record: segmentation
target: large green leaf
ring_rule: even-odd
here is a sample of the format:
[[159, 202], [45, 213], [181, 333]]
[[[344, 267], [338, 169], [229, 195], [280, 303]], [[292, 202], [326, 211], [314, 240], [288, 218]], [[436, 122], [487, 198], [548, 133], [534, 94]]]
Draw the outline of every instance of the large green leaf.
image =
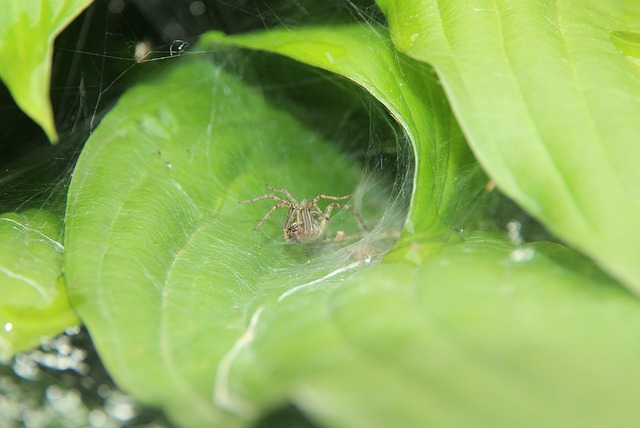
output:
[[[370, 32], [352, 29], [350, 38], [338, 33], [326, 36], [321, 30], [275, 31], [259, 35], [237, 36], [224, 40], [213, 34], [210, 39], [280, 53], [348, 76], [379, 97], [412, 137], [418, 155], [415, 196], [409, 223], [408, 249], [399, 248], [379, 266], [374, 266], [351, 278], [333, 281], [329, 278], [305, 288], [286, 291], [273, 303], [257, 306], [244, 333], [226, 355], [218, 369], [214, 398], [219, 405], [248, 416], [264, 407], [291, 401], [324, 423], [341, 426], [599, 426], [611, 419], [624, 426], [635, 426], [634, 399], [640, 374], [632, 368], [639, 349], [628, 339], [637, 333], [633, 320], [639, 316], [637, 302], [580, 256], [560, 246], [547, 244], [516, 248], [499, 239], [467, 236], [467, 243], [446, 247], [431, 257], [439, 228], [432, 228], [428, 220], [433, 209], [450, 223], [457, 215], [441, 215], [463, 210], [466, 196], [477, 192], [478, 180], [464, 168], [470, 166], [451, 120], [441, 92], [434, 88], [428, 71], [400, 57], [390, 58], [378, 50], [374, 58], [368, 58], [371, 40], [381, 44]], [[580, 361], [573, 370], [566, 371], [566, 356]], [[377, 59], [387, 65], [384, 77], [377, 66]], [[609, 372], [608, 363], [628, 368]], [[592, 370], [607, 372], [604, 376], [588, 376]], [[482, 207], [476, 207], [473, 217], [483, 217]], [[575, 388], [588, 391], [575, 399]], [[595, 411], [578, 411], [585, 403]], [[446, 179], [449, 186], [434, 186]], [[621, 383], [626, 393], [617, 396]], [[341, 47], [356, 45], [353, 51]]]
[[[236, 202], [265, 193], [264, 182], [289, 189], [295, 196], [308, 197], [322, 193], [341, 196], [353, 192], [361, 176], [357, 165], [321, 136], [297, 121], [292, 113], [269, 104], [259, 89], [248, 85], [202, 55], [182, 63], [163, 78], [132, 89], [105, 118], [87, 144], [79, 160], [69, 192], [66, 227], [65, 273], [73, 305], [89, 330], [106, 367], [121, 386], [143, 401], [164, 407], [180, 424], [205, 427], [213, 423], [228, 426], [234, 422], [210, 400], [217, 363], [244, 329], [247, 307], [280, 293], [292, 285], [310, 281], [348, 263], [353, 250], [347, 241], [341, 246], [328, 245], [326, 256], [324, 245], [316, 247], [284, 245], [282, 233], [283, 213], [278, 210], [255, 234], [252, 229], [275, 202], [265, 201], [243, 206]], [[336, 213], [331, 231], [357, 232], [357, 225], [348, 212]]]
[[[376, 253], [386, 231], [373, 233], [364, 242], [336, 249], [331, 243], [326, 254], [322, 246], [282, 246], [280, 225], [267, 221], [256, 235], [249, 231], [267, 210], [270, 204], [237, 205], [235, 201], [264, 193], [263, 182], [288, 188], [296, 195], [352, 193], [360, 177], [358, 170], [331, 145], [293, 119], [293, 115], [265, 102], [260, 94], [201, 57], [182, 65], [164, 79], [133, 89], [105, 119], [86, 146], [73, 177], [67, 214], [65, 272], [74, 306], [86, 324], [107, 367], [120, 385], [144, 401], [163, 406], [183, 424], [198, 425], [208, 422], [230, 423], [215, 407], [211, 397], [216, 366], [242, 332], [253, 307], [299, 285], [309, 283], [357, 265]], [[304, 53], [322, 37], [334, 37], [344, 43], [330, 45], [344, 69], [361, 70], [360, 59], [370, 58], [370, 80], [362, 83], [400, 117], [418, 124], [406, 128], [428, 143], [434, 142], [433, 152], [446, 162], [436, 167], [429, 155], [419, 168], [430, 178], [414, 201], [420, 209], [411, 224], [415, 230], [432, 235], [446, 230], [438, 216], [444, 189], [451, 185], [446, 174], [450, 147], [444, 144], [436, 151], [437, 134], [454, 143], [453, 167], [459, 167], [459, 160], [472, 161], [434, 79], [425, 66], [397, 62], [387, 38], [370, 27], [358, 26], [327, 30], [310, 30], [299, 50]], [[382, 224], [397, 217], [383, 195], [373, 195], [374, 205], [390, 207]], [[344, 55], [345, 48], [355, 53], [368, 46], [377, 50], [381, 57]], [[355, 222], [344, 215], [336, 217], [334, 228], [355, 229]], [[424, 91], [424, 99], [402, 81], [404, 71], [414, 77], [412, 84]], [[391, 72], [395, 74], [388, 87], [376, 88], [374, 83]], [[411, 98], [423, 119], [411, 116], [411, 109], [403, 97]], [[430, 117], [431, 110], [442, 116], [442, 124]], [[315, 58], [326, 58], [325, 48], [317, 50]], [[430, 109], [423, 104], [436, 100], [439, 107]], [[365, 211], [365, 217], [371, 224], [375, 218]], [[344, 111], [332, 112], [344, 121]], [[361, 79], [355, 72], [347, 77]]]
[[[291, 401], [320, 423], [344, 426], [541, 426], [599, 426], [604, 421], [635, 427], [637, 337], [638, 302], [586, 260], [559, 245], [512, 246], [506, 239], [466, 233], [464, 243], [452, 244], [448, 226], [475, 223], [460, 220], [460, 210], [480, 222], [487, 219], [483, 207], [468, 204], [484, 186], [430, 69], [394, 52], [382, 28], [355, 25], [258, 34], [227, 39], [212, 34], [204, 45], [234, 44], [276, 52], [347, 77], [375, 96], [402, 125], [413, 144], [416, 169], [410, 215], [401, 244], [379, 264], [368, 263], [392, 213], [385, 210], [381, 226], [359, 242], [283, 245], [281, 233], [282, 213], [276, 214], [255, 233], [250, 231], [271, 205], [266, 201], [241, 206], [235, 202], [264, 193], [263, 182], [287, 188], [295, 195], [350, 194], [363, 178], [359, 166], [320, 134], [307, 114], [275, 95], [301, 82], [261, 86], [244, 81], [235, 70], [278, 75], [293, 64], [272, 70], [248, 63], [243, 52], [184, 58], [170, 73], [132, 89], [106, 117], [86, 145], [72, 180], [67, 211], [65, 272], [73, 304], [88, 327], [104, 363], [119, 384], [140, 399], [164, 407], [181, 426], [228, 426], [252, 420], [271, 408]], [[353, 118], [326, 82], [331, 80], [326, 74], [310, 70], [302, 81], [315, 81], [328, 98], [322, 106], [346, 124]], [[356, 230], [347, 212], [336, 215], [334, 229]], [[371, 225], [377, 208], [365, 209], [365, 216]], [[404, 192], [413, 184], [399, 175]], [[395, 205], [382, 194], [377, 204]], [[304, 86], [302, 97], [312, 97], [313, 90]], [[399, 169], [411, 168], [411, 159], [405, 159]]]
[[54, 119], [49, 97], [53, 43], [56, 36], [79, 14], [90, 4], [92, 0], [23, 0], [3, 2], [0, 13], [0, 79], [4, 81], [18, 106], [43, 128], [49, 139], [53, 142], [57, 141]]
[[[460, 205], [473, 200], [478, 188], [482, 187], [483, 176], [473, 171], [476, 165], [437, 81], [428, 67], [402, 57], [388, 44], [386, 30], [380, 27], [363, 24], [354, 24], [325, 28], [308, 28], [294, 32], [282, 29], [277, 29], [262, 33], [225, 37], [219, 33], [209, 33], [200, 40], [204, 45], [220, 43], [274, 52], [344, 76], [360, 85], [378, 99], [401, 125], [409, 138], [414, 153], [407, 153], [406, 165], [417, 163], [414, 177], [419, 185], [413, 188], [411, 215], [406, 226], [415, 234], [432, 238], [439, 235], [447, 235], [453, 223], [461, 229], [464, 223], [459, 214]], [[463, 175], [466, 176], [464, 184], [460, 182]]]
[[78, 322], [68, 302], [61, 271], [63, 248], [61, 241], [63, 227], [59, 217], [43, 210], [30, 210], [22, 213], [7, 213], [0, 215], [0, 360], [6, 359], [17, 352], [37, 346], [41, 337], [58, 334], [66, 327], [74, 325]]
[[612, 280], [594, 270], [592, 263], [557, 244], [536, 244], [517, 249], [491, 236], [470, 236], [465, 243], [452, 245], [418, 265], [402, 261], [424, 256], [425, 249], [401, 249], [390, 255], [390, 260], [368, 268], [348, 278], [337, 278], [288, 294], [257, 308], [244, 335], [224, 358], [216, 377], [216, 401], [232, 410], [249, 414], [262, 406], [280, 404], [289, 400], [327, 426], [356, 427], [428, 426], [447, 427], [599, 427], [604, 426], [635, 427], [640, 421], [636, 408], [640, 393], [639, 342], [635, 339], [640, 332], [640, 303]]
[[486, 0], [470, 2], [425, 0], [415, 2], [378, 0], [388, 20], [394, 42], [402, 52], [433, 65], [438, 72], [465, 133], [477, 157], [500, 188], [557, 235], [594, 258], [599, 264], [636, 291], [640, 293], [640, 170], [637, 166], [640, 150], [638, 127], [640, 120], [640, 76], [636, 47], [640, 28], [640, 2], [559, 0], [555, 1]]

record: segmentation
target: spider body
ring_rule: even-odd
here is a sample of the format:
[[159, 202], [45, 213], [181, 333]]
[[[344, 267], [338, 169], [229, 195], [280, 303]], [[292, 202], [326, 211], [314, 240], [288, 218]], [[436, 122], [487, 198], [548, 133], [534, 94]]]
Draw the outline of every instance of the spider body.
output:
[[[251, 203], [266, 199], [271, 199], [277, 202], [267, 213], [259, 223], [254, 227], [254, 231], [265, 222], [276, 209], [283, 208], [289, 209], [283, 228], [283, 234], [285, 242], [292, 243], [309, 242], [317, 239], [323, 235], [328, 225], [331, 213], [334, 208], [341, 208], [351, 210], [361, 225], [364, 226], [363, 221], [353, 208], [347, 205], [343, 205], [336, 203], [330, 203], [323, 213], [318, 204], [318, 200], [326, 200], [339, 201], [349, 198], [351, 195], [339, 197], [321, 194], [310, 200], [303, 199], [300, 203], [285, 189], [276, 189], [268, 185], [265, 186], [274, 193], [263, 195], [250, 200], [239, 201], [239, 203]], [[285, 195], [286, 199], [275, 194], [277, 193]]]

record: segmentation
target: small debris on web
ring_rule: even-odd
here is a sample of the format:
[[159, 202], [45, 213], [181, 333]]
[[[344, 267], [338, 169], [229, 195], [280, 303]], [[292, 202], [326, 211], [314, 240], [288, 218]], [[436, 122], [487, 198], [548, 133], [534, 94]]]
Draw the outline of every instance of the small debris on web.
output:
[[510, 243], [518, 248], [514, 249], [509, 255], [509, 259], [513, 262], [518, 263], [529, 261], [535, 256], [535, 249], [532, 247], [522, 246], [524, 242], [522, 234], [522, 224], [518, 221], [510, 221], [507, 225], [508, 236]]
[[508, 236], [511, 244], [516, 245], [521, 245], [523, 241], [522, 234], [522, 224], [518, 221], [510, 221], [507, 225]]

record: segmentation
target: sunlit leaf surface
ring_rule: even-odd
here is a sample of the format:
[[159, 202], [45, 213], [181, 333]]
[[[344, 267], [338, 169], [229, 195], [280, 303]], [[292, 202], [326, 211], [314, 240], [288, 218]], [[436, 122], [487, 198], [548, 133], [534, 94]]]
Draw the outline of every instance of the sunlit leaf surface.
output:
[[[282, 293], [293, 285], [308, 282], [349, 262], [353, 249], [330, 246], [331, 253], [316, 261], [323, 248], [285, 245], [282, 236], [285, 210], [279, 210], [255, 232], [251, 230], [276, 202], [268, 200], [242, 206], [237, 202], [267, 193], [264, 183], [287, 189], [300, 199], [324, 193], [341, 196], [354, 192], [360, 169], [327, 141], [298, 122], [291, 113], [270, 105], [259, 90], [234, 77], [203, 55], [183, 62], [161, 80], [134, 88], [104, 120], [86, 146], [73, 178], [68, 205], [66, 272], [73, 304], [89, 329], [107, 367], [122, 386], [147, 402], [165, 406], [178, 421], [200, 427], [204, 422], [231, 423], [215, 407], [211, 397], [217, 362], [243, 331], [249, 306]], [[340, 227], [350, 233], [359, 229], [348, 212], [335, 212], [333, 227]]]
[[[414, 194], [408, 226], [414, 233], [431, 237], [447, 233], [452, 224], [462, 220], [449, 209], [465, 198], [473, 198], [475, 191], [483, 186], [481, 174], [469, 173], [477, 166], [465, 142], [445, 99], [444, 94], [431, 69], [419, 63], [399, 57], [388, 41], [388, 35], [384, 28], [362, 24], [341, 26], [330, 28], [309, 28], [294, 32], [278, 29], [262, 33], [225, 38], [220, 34], [212, 33], [203, 37], [203, 43], [226, 43], [281, 54], [302, 62], [343, 75], [360, 85], [378, 99], [401, 125], [408, 136], [414, 152], [408, 155], [415, 158], [417, 186], [413, 189]], [[462, 174], [468, 177], [464, 187], [459, 181]], [[462, 229], [463, 224], [455, 224]], [[407, 167], [412, 164], [407, 160]]]
[[[222, 361], [217, 377], [216, 394], [219, 403], [239, 412], [250, 412], [258, 404], [290, 400], [330, 426], [539, 426], [598, 426], [612, 419], [625, 426], [637, 424], [633, 401], [640, 372], [631, 368], [639, 349], [628, 340], [638, 333], [633, 320], [640, 316], [638, 302], [587, 260], [561, 246], [542, 243], [524, 246], [481, 235], [464, 235], [468, 242], [434, 251], [439, 235], [429, 224], [430, 210], [447, 213], [466, 211], [465, 198], [477, 191], [480, 177], [470, 173], [468, 157], [456, 138], [457, 128], [428, 71], [402, 58], [385, 60], [399, 68], [398, 87], [380, 75], [368, 76], [376, 67], [375, 59], [367, 59], [368, 43], [336, 60], [339, 41], [314, 30], [230, 38], [239, 45], [276, 52], [346, 75], [378, 96], [405, 128], [416, 148], [417, 164], [415, 198], [407, 230], [412, 232], [383, 263], [345, 280], [330, 280], [279, 298], [276, 304], [261, 306], [254, 313], [246, 331]], [[370, 33], [353, 31], [355, 42], [377, 40]], [[491, 214], [478, 207], [469, 210], [476, 220]], [[573, 370], [567, 370], [563, 355], [579, 360]], [[630, 371], [608, 370], [607, 358]], [[577, 411], [585, 402], [593, 404], [593, 412]], [[589, 391], [576, 401], [574, 388]], [[440, 215], [450, 225], [455, 215]], [[432, 186], [447, 178], [448, 186]], [[607, 373], [600, 376], [588, 376], [591, 371]], [[301, 40], [309, 42], [304, 48], [295, 43]], [[584, 325], [594, 326], [585, 334]], [[375, 58], [385, 58], [382, 51]]]
[[555, 1], [502, 1], [486, 0], [470, 2], [423, 0], [415, 2], [378, 0], [388, 19], [394, 42], [402, 52], [433, 65], [438, 72], [464, 131], [477, 157], [500, 188], [557, 235], [587, 254], [636, 292], [640, 292], [640, 170], [637, 165], [640, 157], [640, 66], [637, 49], [640, 31], [640, 2], [559, 0]]
[[6, 213], [0, 216], [0, 359], [6, 359], [17, 352], [35, 347], [39, 344], [41, 337], [60, 333], [64, 328], [76, 324], [77, 320], [68, 303], [61, 272], [63, 248], [61, 243], [62, 229], [62, 222], [57, 216], [41, 210], [31, 210], [21, 213]]
[[41, 126], [51, 141], [56, 143], [57, 137], [49, 95], [53, 46], [54, 39], [68, 24], [90, 4], [91, 0], [24, 0], [19, 1], [5, 1], [0, 8], [0, 65], [0, 78], [9, 89], [15, 101], [22, 110]]
[[515, 248], [489, 236], [470, 236], [465, 243], [452, 245], [418, 266], [405, 262], [421, 252], [421, 248], [399, 250], [389, 257], [395, 260], [373, 266], [344, 280], [336, 279], [301, 291], [258, 309], [242, 340], [228, 354], [217, 378], [218, 397], [231, 408], [241, 410], [276, 400], [290, 400], [328, 426], [357, 427], [421, 426], [528, 427], [599, 427], [610, 423], [631, 428], [640, 422], [635, 408], [639, 391], [640, 371], [636, 363], [640, 350], [636, 337], [640, 334], [640, 303], [612, 280], [594, 271], [590, 262], [555, 244], [539, 244]]
[[[483, 206], [471, 206], [486, 185], [466, 147], [439, 86], [428, 67], [395, 53], [383, 28], [358, 25], [260, 34], [235, 39], [212, 35], [201, 45], [218, 54], [183, 57], [168, 73], [131, 90], [105, 118], [84, 149], [70, 187], [66, 227], [65, 273], [73, 305], [89, 329], [104, 363], [117, 382], [139, 399], [161, 406], [182, 426], [230, 426], [247, 423], [278, 406], [294, 403], [315, 421], [330, 426], [601, 426], [604, 420], [619, 426], [634, 426], [638, 379], [638, 302], [588, 260], [558, 244], [510, 242], [504, 234], [454, 233], [457, 224], [483, 223], [489, 217]], [[241, 206], [236, 202], [264, 194], [263, 182], [289, 189], [297, 198], [355, 193], [370, 172], [312, 125], [318, 111], [294, 109], [279, 93], [306, 82], [297, 94], [331, 96], [322, 106], [330, 111], [345, 104], [329, 89], [330, 75], [313, 68], [295, 84], [261, 85], [243, 75], [277, 74], [292, 66], [271, 69], [248, 62], [260, 56], [219, 47], [223, 42], [277, 53], [344, 76], [372, 94], [404, 128], [413, 150], [400, 153], [399, 169], [417, 173], [392, 176], [400, 190], [378, 197], [380, 207], [363, 211], [370, 224], [401, 216], [388, 211], [403, 192], [414, 194], [401, 242], [382, 261], [376, 260], [377, 244], [398, 230], [377, 227], [361, 241], [324, 241], [311, 245], [284, 245], [282, 238], [283, 211], [278, 211], [255, 232], [250, 231], [275, 201], [267, 200]], [[338, 230], [358, 230], [349, 212], [338, 212], [328, 238]], [[355, 117], [348, 108], [336, 114], [347, 124]]]

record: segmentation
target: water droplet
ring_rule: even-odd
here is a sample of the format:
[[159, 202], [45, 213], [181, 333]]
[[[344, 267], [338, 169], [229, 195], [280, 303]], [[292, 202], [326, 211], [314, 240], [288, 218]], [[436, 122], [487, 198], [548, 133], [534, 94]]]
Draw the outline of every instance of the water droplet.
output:
[[103, 411], [99, 409], [94, 409], [90, 411], [88, 418], [90, 423], [92, 427], [99, 427], [106, 426], [107, 422], [107, 416], [104, 411]]
[[73, 336], [79, 334], [80, 332], [80, 326], [73, 326], [65, 328], [65, 334], [69, 336]]
[[6, 322], [4, 326], [4, 330], [7, 332], [10, 332], [13, 328], [13, 324], [10, 322]]
[[610, 33], [610, 37], [614, 43], [617, 48], [623, 53], [627, 55], [640, 58], [640, 33], [621, 31], [613, 31]]
[[105, 410], [108, 415], [120, 422], [126, 422], [134, 418], [136, 414], [135, 404], [130, 397], [118, 392], [115, 392], [110, 395], [105, 404]]
[[23, 353], [20, 353], [15, 356], [13, 365], [12, 367], [14, 372], [19, 376], [25, 379], [34, 379], [40, 371], [38, 365], [28, 355]]
[[107, 398], [111, 395], [112, 391], [112, 390], [109, 386], [105, 384], [102, 384], [98, 386], [97, 391], [98, 395], [103, 398], [105, 399]]

